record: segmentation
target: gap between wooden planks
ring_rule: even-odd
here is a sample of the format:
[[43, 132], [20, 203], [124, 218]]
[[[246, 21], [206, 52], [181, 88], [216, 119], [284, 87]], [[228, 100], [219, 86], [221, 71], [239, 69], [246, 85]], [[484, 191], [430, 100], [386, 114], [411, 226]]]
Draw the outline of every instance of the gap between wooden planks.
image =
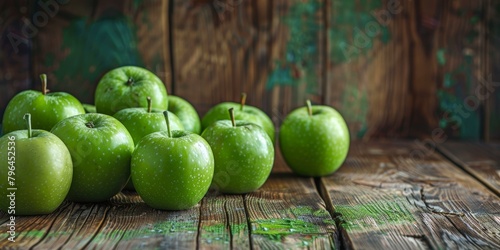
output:
[[[194, 208], [183, 211], [160, 211], [148, 207], [137, 194], [129, 192], [121, 193], [114, 197], [108, 202], [96, 204], [85, 204], [66, 202], [54, 213], [42, 216], [20, 216], [16, 218], [16, 230], [18, 234], [15, 245], [10, 245], [6, 238], [7, 234], [2, 234], [0, 240], [0, 249], [11, 246], [26, 249], [151, 249], [157, 248], [164, 249], [266, 249], [273, 248], [296, 249], [304, 248], [331, 249], [338, 246], [335, 224], [317, 190], [313, 179], [294, 176], [285, 166], [282, 160], [278, 155], [274, 172], [264, 186], [256, 192], [245, 195], [222, 195], [211, 192]], [[5, 232], [7, 215], [2, 213], [0, 231]]]
[[447, 142], [437, 146], [438, 150], [450, 160], [460, 167], [465, 171], [477, 179], [499, 196], [500, 196], [500, 144], [490, 144], [486, 145], [481, 143]]
[[500, 249], [500, 198], [472, 177], [459, 169], [437, 153], [431, 153], [418, 158], [415, 150], [420, 150], [414, 143], [392, 142], [370, 142], [368, 143], [353, 143], [348, 158], [340, 170], [333, 175], [320, 180], [321, 194], [327, 202], [328, 208], [332, 213], [340, 231], [342, 248], [355, 249], [454, 249], [458, 248], [471, 249]]
[[[246, 195], [219, 195], [211, 192], [198, 206], [186, 211], [160, 211], [149, 208], [135, 193], [119, 194], [108, 203], [92, 204], [65, 203], [57, 212], [44, 216], [18, 217], [16, 221], [19, 234], [15, 245], [20, 248], [45, 249], [63, 248], [68, 249], [92, 248], [101, 249], [169, 248], [182, 249], [227, 249], [312, 248], [316, 249], [343, 248], [360, 249], [364, 248], [421, 249], [453, 248], [462, 246], [468, 248], [498, 248], [500, 235], [498, 218], [500, 200], [493, 193], [435, 152], [421, 159], [412, 159], [410, 156], [415, 144], [398, 142], [380, 143], [376, 142], [362, 143], [354, 142], [349, 156], [343, 167], [335, 175], [315, 179], [326, 204], [318, 193], [313, 179], [298, 177], [289, 172], [278, 153], [275, 171], [266, 184], [257, 192]], [[0, 230], [4, 231], [7, 217], [4, 213], [0, 219]], [[0, 248], [8, 247], [6, 239], [0, 240]]]

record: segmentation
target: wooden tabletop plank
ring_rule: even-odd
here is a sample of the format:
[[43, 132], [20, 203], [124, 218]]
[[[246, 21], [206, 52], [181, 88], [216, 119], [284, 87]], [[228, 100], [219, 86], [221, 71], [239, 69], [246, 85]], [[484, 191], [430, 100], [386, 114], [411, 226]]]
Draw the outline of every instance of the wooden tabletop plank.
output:
[[[474, 178], [435, 152], [422, 153], [423, 149], [412, 143], [400, 142], [355, 142], [345, 163], [336, 173], [328, 177], [315, 179], [296, 176], [290, 172], [279, 155], [273, 173], [263, 187], [255, 192], [244, 195], [224, 195], [212, 191], [195, 207], [182, 211], [162, 211], [149, 208], [135, 192], [120, 193], [107, 202], [92, 204], [66, 202], [52, 214], [41, 216], [16, 216], [16, 245], [10, 245], [5, 234], [0, 235], [0, 249], [13, 246], [21, 248], [42, 249], [149, 249], [153, 248], [222, 249], [295, 249], [300, 248], [327, 249], [331, 248], [438, 249], [444, 248], [491, 249], [500, 248], [500, 198]], [[497, 164], [496, 148], [485, 148], [480, 150]], [[0, 231], [6, 232], [9, 215], [0, 213]], [[456, 152], [465, 163], [478, 162], [472, 156]]]
[[500, 144], [467, 143], [461, 142], [454, 142], [448, 141], [438, 146], [439, 151], [441, 152], [452, 161], [491, 189], [495, 193], [500, 196]]
[[249, 249], [250, 245], [249, 240], [249, 233], [247, 220], [244, 203], [242, 195], [222, 195], [211, 192], [203, 199], [202, 204], [201, 215], [199, 229], [198, 245], [203, 247], [203, 249]]
[[326, 204], [333, 214], [341, 234], [341, 240], [344, 247], [354, 249], [370, 248], [375, 249], [438, 249], [453, 248], [476, 249], [500, 249], [500, 222], [497, 216], [500, 212], [500, 199], [484, 186], [436, 153], [424, 153], [413, 143], [377, 142], [359, 142], [352, 145], [346, 162], [335, 174], [321, 179], [321, 194], [330, 203]]
[[256, 191], [245, 196], [245, 203], [251, 228], [251, 244], [254, 249], [272, 249], [276, 248], [285, 249], [293, 249], [314, 247], [320, 249], [327, 249], [338, 248], [336, 242], [336, 230], [334, 221], [326, 209], [326, 205], [317, 192], [313, 178], [308, 178], [298, 177], [290, 173], [276, 173], [271, 176], [263, 187]]
[[131, 192], [126, 195], [114, 197], [115, 201], [110, 212], [99, 232], [87, 248], [92, 249], [131, 249], [144, 248], [149, 249], [153, 248], [184, 249], [195, 249], [197, 246], [198, 228], [200, 211], [200, 204], [190, 209], [181, 211], [163, 211], [154, 209], [146, 205], [136, 193]]
[[[90, 204], [67, 202], [52, 214], [41, 216], [16, 216], [17, 246], [24, 248], [43, 249], [135, 249], [139, 248], [200, 249], [236, 249], [303, 248], [334, 248], [337, 244], [335, 224], [317, 190], [313, 179], [295, 176], [286, 167], [281, 158], [277, 157], [276, 169], [263, 187], [256, 192], [245, 195], [226, 195], [211, 191], [196, 207], [182, 211], [161, 211], [148, 207], [135, 192], [123, 192], [112, 198], [109, 202]], [[0, 218], [4, 223], [0, 225], [0, 229], [4, 231], [8, 217], [4, 212]], [[4, 238], [0, 243], [0, 248], [8, 246], [9, 242]]]
[[[62, 210], [52, 222], [47, 218], [44, 223], [53, 223], [49, 230], [42, 235], [42, 240], [33, 249], [57, 249], [63, 247], [69, 249], [81, 249], [92, 241], [106, 215], [109, 211], [110, 207], [103, 204], [87, 204], [71, 203], [67, 202], [69, 205], [67, 209], [58, 209]], [[27, 230], [21, 233], [33, 234], [37, 229]], [[19, 239], [21, 241], [25, 240]]]

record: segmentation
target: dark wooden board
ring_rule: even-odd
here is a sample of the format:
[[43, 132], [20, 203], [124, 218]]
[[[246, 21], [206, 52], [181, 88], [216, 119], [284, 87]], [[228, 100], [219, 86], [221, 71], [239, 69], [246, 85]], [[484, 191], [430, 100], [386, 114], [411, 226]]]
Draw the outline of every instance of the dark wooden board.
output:
[[353, 143], [349, 156], [345, 163], [334, 175], [321, 179], [321, 193], [328, 202], [328, 207], [333, 214], [340, 231], [343, 247], [355, 249], [371, 248], [376, 249], [440, 249], [456, 248], [473, 249], [498, 249], [500, 245], [500, 222], [496, 216], [500, 211], [500, 198], [476, 180], [435, 152], [426, 152], [415, 143], [379, 142]]
[[473, 1], [434, 1], [430, 0], [408, 1], [395, 1], [391, 0], [375, 1], [367, 0], [351, 1], [336, 0], [325, 1], [327, 50], [326, 67], [326, 89], [323, 93], [325, 103], [337, 107], [347, 120], [352, 137], [376, 138], [381, 137], [429, 137], [434, 129], [444, 129], [450, 137], [465, 139], [498, 138], [499, 117], [498, 92], [498, 68], [499, 55], [497, 47], [499, 33], [498, 2], [489, 0]]
[[[132, 65], [143, 67], [153, 72], [162, 79], [169, 91], [171, 91], [171, 76], [169, 26], [169, 1], [152, 0], [146, 1], [71, 1], [63, 5], [58, 5], [57, 11], [39, 31], [34, 40], [36, 48], [32, 51], [34, 76], [38, 87], [38, 75], [45, 72], [48, 76], [49, 89], [71, 93], [83, 103], [93, 103], [95, 89], [101, 77], [110, 70], [121, 66]], [[36, 5], [35, 11], [42, 12], [42, 8]]]
[[32, 42], [33, 34], [26, 29], [32, 9], [32, 4], [25, 0], [22, 1], [2, 1], [0, 4], [0, 119], [3, 117], [4, 109], [11, 98], [16, 94], [31, 87], [32, 80], [31, 76], [32, 50]]
[[323, 66], [319, 58], [323, 49], [319, 37], [323, 35], [322, 14], [319, 7], [322, 1], [303, 1], [291, 0], [267, 1], [263, 0], [251, 1], [232, 0], [212, 1], [189, 1], [175, 0], [173, 8], [172, 36], [173, 40], [174, 93], [191, 101], [202, 116], [213, 105], [226, 101], [238, 102], [241, 92], [247, 92], [247, 103], [262, 109], [278, 124], [290, 110], [300, 105], [304, 105], [306, 96], [317, 103], [321, 103], [320, 94], [322, 84]]
[[[430, 137], [435, 129], [443, 129], [450, 138], [471, 139], [499, 139], [500, 112], [499, 69], [500, 53], [497, 47], [500, 35], [499, 1], [484, 0], [472, 1], [463, 0], [449, 1], [421, 0], [417, 1], [371, 0], [346, 1], [342, 0], [254, 0], [202, 0], [92, 1], [74, 0], [57, 6], [49, 13], [36, 1], [18, 1], [3, 1], [0, 6], [0, 116], [8, 102], [16, 93], [29, 88], [40, 89], [38, 74], [47, 72], [50, 90], [70, 92], [85, 103], [92, 103], [95, 87], [100, 77], [110, 69], [124, 65], [138, 65], [150, 69], [164, 81], [169, 91], [191, 101], [202, 116], [213, 105], [225, 101], [238, 101], [241, 92], [248, 92], [248, 104], [262, 108], [278, 127], [289, 112], [300, 105], [309, 97], [314, 103], [332, 105], [344, 115], [353, 138], [375, 138]], [[23, 41], [19, 46], [12, 46], [10, 34], [19, 34]], [[29, 22], [35, 28], [30, 34], [23, 34]]]
[[491, 189], [495, 193], [500, 196], [500, 144], [465, 143], [461, 142], [452, 142], [448, 141], [438, 146], [439, 151], [443, 153], [448, 158]]

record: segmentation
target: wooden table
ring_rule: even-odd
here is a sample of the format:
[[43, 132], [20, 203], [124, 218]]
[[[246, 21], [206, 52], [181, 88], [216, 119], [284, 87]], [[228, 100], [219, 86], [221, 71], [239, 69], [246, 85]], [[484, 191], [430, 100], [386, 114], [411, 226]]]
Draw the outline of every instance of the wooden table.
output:
[[210, 193], [194, 208], [184, 211], [160, 211], [149, 208], [136, 193], [121, 193], [106, 203], [94, 204], [65, 203], [54, 213], [44, 216], [16, 217], [16, 243], [10, 243], [7, 239], [7, 214], [0, 214], [0, 248], [39, 249], [204, 249], [294, 249], [302, 248], [329, 249], [500, 249], [500, 144], [490, 144], [446, 142], [435, 147], [432, 143], [423, 144], [412, 141], [401, 142], [388, 141], [384, 142], [354, 142], [344, 165], [333, 175], [323, 178], [304, 178], [291, 174], [278, 154], [275, 168], [267, 183], [258, 191], [245, 195], [225, 195]]

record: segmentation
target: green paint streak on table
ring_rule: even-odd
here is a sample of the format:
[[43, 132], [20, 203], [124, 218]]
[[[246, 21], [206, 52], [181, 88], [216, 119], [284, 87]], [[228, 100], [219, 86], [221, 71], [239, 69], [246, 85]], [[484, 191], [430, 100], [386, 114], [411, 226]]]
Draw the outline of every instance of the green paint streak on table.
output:
[[[468, 144], [454, 144], [445, 151], [446, 158], [436, 151], [428, 154], [422, 159], [411, 158], [412, 153], [418, 145], [412, 142], [385, 141], [381, 142], [352, 142], [350, 153], [344, 165], [333, 175], [315, 179], [297, 176], [291, 173], [275, 172], [261, 189], [247, 195], [226, 195], [211, 193], [198, 206], [182, 211], [162, 211], [149, 208], [135, 192], [125, 192], [114, 197], [108, 202], [96, 204], [85, 204], [66, 202], [54, 213], [41, 216], [18, 216], [16, 225], [18, 240], [15, 245], [9, 245], [6, 234], [0, 235], [0, 249], [19, 245], [22, 249], [36, 247], [47, 249], [67, 248], [128, 249], [160, 249], [181, 247], [203, 249], [214, 248], [239, 249], [240, 244], [246, 244], [244, 248], [263, 249], [273, 248], [280, 249], [365, 249], [371, 247], [382, 247], [388, 249], [427, 248], [431, 249], [448, 248], [462, 244], [471, 246], [479, 242], [483, 248], [497, 249], [500, 245], [497, 236], [499, 225], [494, 216], [499, 213], [500, 198], [491, 191], [497, 187], [497, 179], [483, 178], [483, 183], [478, 182], [479, 176], [487, 176], [491, 172], [500, 171], [497, 157], [498, 145]], [[473, 168], [475, 178], [457, 167], [474, 166], [479, 163], [488, 164], [489, 168]], [[0, 231], [6, 232], [8, 215], [0, 212]], [[494, 185], [482, 185], [491, 181]], [[447, 159], [452, 159], [458, 166]]]
[[369, 223], [372, 219], [378, 227], [387, 224], [394, 224], [411, 223], [415, 221], [415, 219], [411, 213], [399, 203], [395, 202], [387, 202], [382, 206], [379, 204], [347, 205], [340, 205], [335, 207], [336, 212], [342, 215], [339, 219], [341, 222], [341, 226], [347, 230], [365, 230], [375, 225]]

